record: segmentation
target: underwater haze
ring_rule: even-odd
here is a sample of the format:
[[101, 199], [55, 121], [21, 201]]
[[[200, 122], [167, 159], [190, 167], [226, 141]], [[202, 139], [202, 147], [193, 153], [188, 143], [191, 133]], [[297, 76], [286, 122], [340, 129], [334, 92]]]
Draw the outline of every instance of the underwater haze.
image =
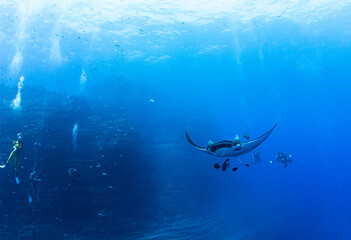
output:
[[[350, 149], [351, 119], [351, 0], [216, 0], [143, 1], [139, 0], [30, 0], [0, 0], [0, 163], [5, 164], [12, 150], [10, 145], [18, 133], [22, 133], [23, 148], [19, 154], [18, 171], [19, 185], [15, 182], [14, 158], [0, 173], [0, 239], [151, 239], [246, 240], [351, 239], [351, 157], [348, 153]], [[222, 166], [226, 158], [213, 156], [200, 151], [189, 144], [185, 135], [185, 129], [197, 145], [207, 148], [209, 141], [233, 140], [237, 134], [244, 143], [243, 133], [247, 133], [252, 140], [268, 131], [278, 122], [272, 133], [256, 150], [260, 152], [261, 162], [253, 165], [252, 152], [230, 159], [230, 167], [225, 171], [214, 169], [215, 162]], [[286, 167], [276, 160], [278, 152], [284, 152], [293, 158]], [[37, 195], [33, 195], [33, 181], [29, 177], [34, 170], [38, 174]], [[71, 169], [78, 170], [72, 176]]]

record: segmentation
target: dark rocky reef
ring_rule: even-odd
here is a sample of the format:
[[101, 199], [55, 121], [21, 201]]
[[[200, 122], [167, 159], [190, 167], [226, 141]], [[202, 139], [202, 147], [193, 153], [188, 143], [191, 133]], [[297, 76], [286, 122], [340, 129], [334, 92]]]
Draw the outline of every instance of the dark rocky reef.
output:
[[[14, 110], [10, 107], [11, 101], [17, 93], [17, 89], [0, 85], [1, 102], [0, 107], [0, 152], [1, 162], [5, 162], [11, 150], [10, 144], [16, 136], [17, 132], [22, 132], [24, 145], [20, 158], [19, 178], [22, 184], [15, 184], [13, 162], [4, 169], [0, 169], [0, 196], [1, 216], [0, 239], [95, 239], [99, 236], [111, 236], [105, 239], [118, 239], [118, 232], [121, 228], [130, 226], [127, 222], [144, 215], [148, 215], [155, 207], [150, 191], [153, 187], [150, 175], [152, 168], [143, 162], [138, 149], [139, 143], [138, 132], [134, 125], [134, 116], [124, 114], [118, 106], [107, 106], [103, 104], [90, 101], [82, 96], [69, 96], [61, 93], [48, 91], [44, 89], [26, 86], [22, 92], [22, 110]], [[29, 183], [29, 176], [33, 168], [37, 171], [41, 180], [38, 185], [40, 200], [28, 203]], [[67, 188], [70, 181], [67, 170], [71, 167], [78, 168], [77, 185]], [[77, 148], [74, 152], [72, 141], [72, 130], [75, 123], [78, 123]]]

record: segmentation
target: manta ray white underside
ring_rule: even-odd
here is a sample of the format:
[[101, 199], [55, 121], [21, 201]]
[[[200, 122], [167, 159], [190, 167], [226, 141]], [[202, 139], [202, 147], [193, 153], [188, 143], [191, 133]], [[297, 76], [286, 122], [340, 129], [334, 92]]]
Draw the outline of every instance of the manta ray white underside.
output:
[[273, 126], [274, 127], [261, 136], [257, 138], [247, 142], [240, 142], [240, 146], [236, 145], [238, 144], [233, 144], [233, 141], [230, 141], [226, 140], [211, 144], [205, 148], [197, 145], [193, 142], [188, 133], [187, 130], [185, 131], [186, 137], [189, 143], [199, 150], [218, 157], [237, 157], [244, 154], [248, 153], [256, 148], [265, 141], [274, 129], [278, 123], [277, 123]]

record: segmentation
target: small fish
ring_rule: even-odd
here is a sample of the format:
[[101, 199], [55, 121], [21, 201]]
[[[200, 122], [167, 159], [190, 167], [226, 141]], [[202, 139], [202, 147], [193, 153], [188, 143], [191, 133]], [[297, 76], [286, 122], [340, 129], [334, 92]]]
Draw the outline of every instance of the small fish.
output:
[[222, 171], [224, 172], [227, 168], [229, 165], [229, 160], [231, 159], [226, 159], [222, 166]]
[[235, 167], [232, 169], [234, 173], [236, 171], [238, 170], [238, 167]]
[[214, 167], [217, 171], [220, 167], [219, 163], [215, 163], [213, 167]]
[[148, 100], [151, 102], [155, 102], [155, 100], [151, 99]]
[[249, 164], [245, 164], [246, 168], [247, 167], [251, 166]]

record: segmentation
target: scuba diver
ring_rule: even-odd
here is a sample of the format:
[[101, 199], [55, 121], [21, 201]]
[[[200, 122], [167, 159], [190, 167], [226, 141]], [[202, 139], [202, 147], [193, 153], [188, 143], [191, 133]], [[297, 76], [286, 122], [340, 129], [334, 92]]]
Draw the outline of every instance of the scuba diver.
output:
[[253, 157], [254, 161], [252, 164], [256, 164], [261, 162], [260, 159], [260, 152], [256, 150], [256, 152], [255, 150], [252, 154], [252, 159]]
[[34, 196], [35, 196], [36, 200], [39, 201], [39, 197], [37, 187], [37, 183], [42, 180], [38, 178], [38, 174], [33, 169], [33, 171], [30, 175], [30, 188], [29, 199], [28, 199], [30, 204], [31, 203]]
[[18, 169], [18, 165], [19, 153], [21, 152], [23, 144], [22, 140], [22, 136], [21, 133], [18, 133], [17, 135], [17, 139], [13, 141], [12, 145], [11, 143], [12, 149], [12, 150], [8, 159], [6, 163], [6, 164], [0, 166], [1, 168], [5, 168], [9, 163], [9, 162], [14, 156], [15, 160], [15, 179], [17, 184], [21, 183], [20, 182], [17, 175]]
[[288, 166], [288, 162], [292, 162], [291, 156], [292, 157], [290, 153], [288, 157], [284, 152], [278, 152], [278, 154], [276, 160], [278, 162], [283, 163], [285, 168]]
[[68, 189], [69, 189], [74, 185], [76, 185], [76, 178], [78, 171], [76, 168], [69, 168], [68, 171], [68, 173], [70, 177], [70, 183], [67, 188]]

